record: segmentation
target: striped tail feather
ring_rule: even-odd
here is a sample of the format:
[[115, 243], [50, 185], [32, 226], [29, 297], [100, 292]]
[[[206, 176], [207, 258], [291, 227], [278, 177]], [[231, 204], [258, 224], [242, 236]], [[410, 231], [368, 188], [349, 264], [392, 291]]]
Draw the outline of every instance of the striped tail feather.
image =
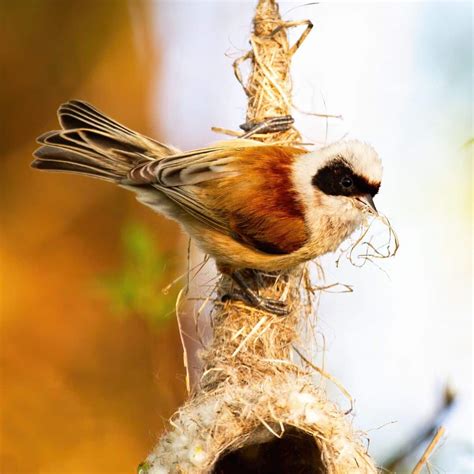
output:
[[141, 164], [176, 154], [178, 150], [133, 131], [108, 117], [86, 102], [73, 100], [60, 106], [58, 116], [62, 129], [48, 132], [38, 137], [37, 142], [42, 145], [34, 153], [35, 159], [32, 163], [32, 167], [44, 170], [68, 172], [82, 174], [111, 181], [119, 182], [126, 178], [130, 170]]

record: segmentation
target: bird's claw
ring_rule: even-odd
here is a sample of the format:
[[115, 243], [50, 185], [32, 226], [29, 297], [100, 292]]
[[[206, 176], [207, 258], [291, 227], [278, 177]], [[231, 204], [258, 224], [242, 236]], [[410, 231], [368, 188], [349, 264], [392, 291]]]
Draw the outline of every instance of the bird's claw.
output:
[[289, 312], [287, 304], [285, 302], [278, 300], [263, 298], [261, 298], [257, 307], [269, 313], [273, 314], [277, 316], [287, 316]]
[[[253, 307], [278, 316], [286, 316], [289, 312], [286, 303], [282, 301], [266, 298], [259, 295], [258, 292], [251, 288], [243, 275], [242, 271], [237, 270], [230, 274], [233, 281], [237, 284], [241, 291], [231, 297], [233, 297], [240, 300]], [[229, 299], [231, 296], [226, 295], [223, 298]]]
[[221, 302], [226, 302], [230, 300], [234, 300], [241, 301], [255, 308], [269, 313], [278, 316], [286, 316], [289, 312], [287, 304], [283, 301], [266, 298], [261, 297], [256, 295], [248, 296], [239, 292], [234, 292], [233, 294], [225, 293], [221, 298]]
[[243, 134], [240, 138], [248, 138], [257, 133], [262, 134], [279, 132], [283, 132], [289, 130], [295, 121], [291, 115], [284, 115], [286, 116], [271, 117], [264, 120], [260, 122], [246, 122], [239, 127], [247, 133]]

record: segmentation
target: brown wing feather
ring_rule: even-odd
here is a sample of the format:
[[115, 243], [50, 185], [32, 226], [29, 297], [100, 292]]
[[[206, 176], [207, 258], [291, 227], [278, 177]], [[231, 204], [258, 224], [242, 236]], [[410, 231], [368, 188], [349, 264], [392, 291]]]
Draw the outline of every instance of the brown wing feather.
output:
[[237, 139], [217, 143], [212, 147], [188, 151], [158, 160], [141, 164], [130, 171], [124, 183], [132, 185], [150, 185], [159, 190], [189, 214], [199, 221], [216, 230], [227, 235], [232, 234], [228, 219], [219, 212], [219, 207], [215, 207], [207, 202], [206, 196], [200, 192], [203, 184], [212, 181], [211, 190], [215, 183], [227, 177], [239, 174], [237, 164], [240, 160], [240, 153], [243, 148], [248, 147], [257, 148], [263, 145], [258, 142]]
[[292, 164], [297, 155], [306, 151], [290, 147], [274, 146], [264, 146], [242, 150], [239, 156], [241, 164], [239, 176], [214, 182], [210, 186], [218, 186], [218, 191], [210, 190], [209, 194], [214, 196], [216, 208], [227, 218], [233, 237], [266, 253], [275, 254], [286, 254], [298, 250], [307, 242], [309, 236], [304, 217], [304, 209], [291, 180]]
[[301, 248], [309, 238], [305, 223], [304, 208], [291, 181], [292, 165], [296, 157], [306, 151], [300, 148], [266, 145], [249, 141], [231, 140], [207, 149], [190, 151], [155, 162], [145, 163], [132, 170], [129, 174], [131, 184], [150, 184], [157, 188], [183, 208], [195, 218], [218, 231], [231, 236], [238, 241], [269, 254], [288, 254]]

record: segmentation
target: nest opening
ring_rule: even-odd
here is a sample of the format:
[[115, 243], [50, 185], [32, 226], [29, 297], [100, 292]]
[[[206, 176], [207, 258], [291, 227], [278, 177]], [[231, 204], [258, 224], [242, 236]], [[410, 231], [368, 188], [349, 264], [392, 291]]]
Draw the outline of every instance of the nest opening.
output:
[[280, 438], [274, 437], [269, 441], [262, 443], [252, 443], [230, 452], [225, 452], [220, 456], [212, 470], [212, 474], [261, 474], [265, 473], [280, 474], [290, 473], [307, 474], [324, 474], [328, 472], [322, 461], [322, 454], [317, 445], [313, 436], [299, 429], [286, 425], [284, 435]]

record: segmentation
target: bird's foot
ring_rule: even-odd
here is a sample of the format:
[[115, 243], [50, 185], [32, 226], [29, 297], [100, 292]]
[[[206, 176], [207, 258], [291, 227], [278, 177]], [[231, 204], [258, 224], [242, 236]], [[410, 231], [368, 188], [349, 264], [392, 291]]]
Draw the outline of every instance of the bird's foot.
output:
[[269, 313], [278, 316], [287, 316], [289, 312], [288, 308], [286, 303], [282, 301], [262, 297], [254, 294], [250, 298], [248, 295], [241, 293], [235, 292], [231, 294], [227, 293], [221, 297], [221, 301], [224, 302], [231, 300], [241, 301], [255, 308]]
[[246, 122], [239, 127], [247, 133], [243, 134], [240, 138], [248, 138], [256, 134], [264, 134], [269, 133], [282, 132], [286, 131], [291, 128], [294, 122], [293, 116], [289, 115], [284, 115], [286, 116], [271, 117], [264, 120], [260, 122]]
[[235, 271], [231, 275], [232, 280], [238, 285], [241, 291], [231, 294], [224, 295], [221, 299], [223, 301], [227, 301], [230, 299], [234, 299], [239, 300], [253, 307], [278, 316], [286, 316], [289, 312], [287, 304], [283, 301], [266, 298], [262, 297], [254, 290], [250, 287], [245, 279], [239, 271]]

